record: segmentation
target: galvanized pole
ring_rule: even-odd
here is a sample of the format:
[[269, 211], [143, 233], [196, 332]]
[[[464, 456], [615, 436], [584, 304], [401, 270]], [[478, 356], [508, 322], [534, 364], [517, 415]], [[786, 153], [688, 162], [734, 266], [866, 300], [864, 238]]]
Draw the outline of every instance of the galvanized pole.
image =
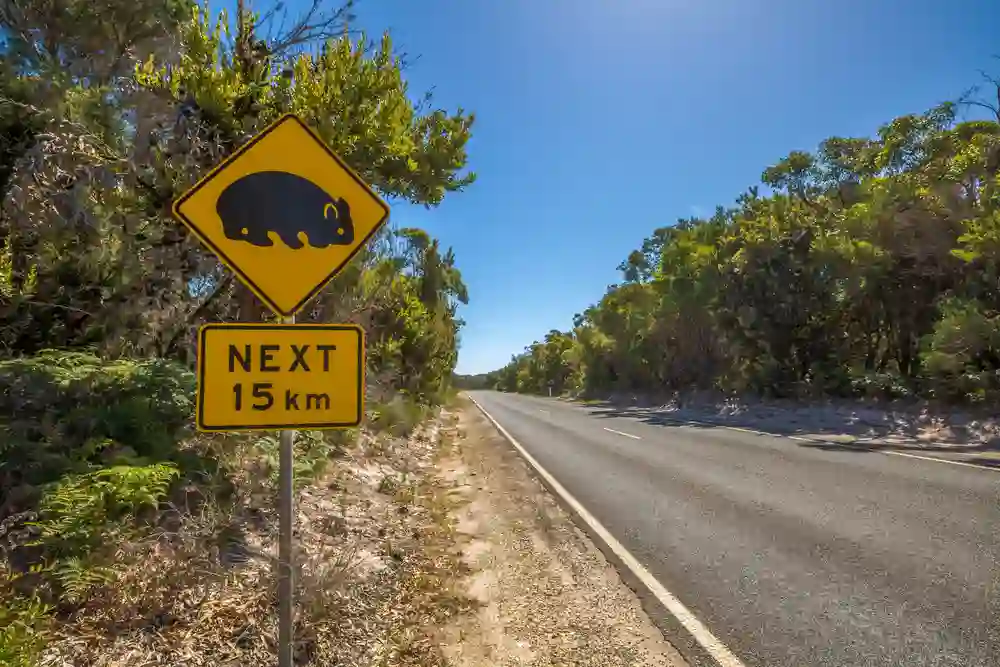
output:
[[[293, 449], [294, 431], [285, 429], [280, 432], [279, 475], [279, 549], [278, 572], [279, 622], [278, 659], [279, 667], [293, 667], [294, 584], [293, 577], [293, 488], [294, 484], [293, 471]], [[296, 318], [292, 316], [284, 319], [286, 324], [294, 324]]]

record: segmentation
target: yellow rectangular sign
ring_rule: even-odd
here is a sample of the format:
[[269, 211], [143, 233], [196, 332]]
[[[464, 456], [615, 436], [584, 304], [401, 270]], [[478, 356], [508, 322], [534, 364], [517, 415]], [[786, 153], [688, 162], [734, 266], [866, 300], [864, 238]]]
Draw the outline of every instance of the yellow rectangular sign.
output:
[[201, 431], [269, 430], [289, 428], [304, 429], [331, 429], [357, 426], [362, 421], [364, 386], [364, 332], [359, 326], [342, 324], [249, 324], [211, 323], [200, 329], [196, 426]]

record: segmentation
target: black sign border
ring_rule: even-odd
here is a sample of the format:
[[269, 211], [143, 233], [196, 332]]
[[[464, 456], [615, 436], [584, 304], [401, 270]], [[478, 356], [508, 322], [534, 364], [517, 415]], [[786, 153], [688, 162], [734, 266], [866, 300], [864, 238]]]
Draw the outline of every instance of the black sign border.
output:
[[[219, 164], [174, 202], [171, 212], [205, 245], [246, 285], [275, 313], [284, 317], [290, 317], [302, 310], [329, 282], [347, 266], [389, 218], [390, 210], [389, 205], [341, 159], [326, 144], [313, 130], [294, 113], [288, 113], [283, 115]], [[364, 190], [369, 193], [383, 210], [383, 215], [366, 236], [358, 243], [347, 257], [338, 265], [305, 296], [287, 312], [280, 309], [249, 276], [244, 273], [218, 246], [209, 240], [193, 221], [181, 212], [181, 206], [218, 176], [240, 157], [268, 135], [287, 122], [295, 122]]]

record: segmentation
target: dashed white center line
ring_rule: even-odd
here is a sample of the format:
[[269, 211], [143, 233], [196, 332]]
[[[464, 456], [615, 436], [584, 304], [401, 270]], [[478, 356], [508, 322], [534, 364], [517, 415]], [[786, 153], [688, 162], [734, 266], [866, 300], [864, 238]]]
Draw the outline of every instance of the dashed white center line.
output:
[[[741, 432], [768, 437], [785, 438], [798, 441], [807, 442], [837, 444], [845, 444], [816, 437], [807, 437], [769, 432], [760, 430], [692, 420], [672, 420], [683, 426], [706, 426]], [[898, 451], [873, 449], [872, 451], [888, 455], [899, 456], [931, 462], [961, 466], [996, 472], [1000, 471], [1000, 468], [982, 464], [959, 461]], [[635, 439], [642, 439], [637, 436], [604, 427], [604, 430]]]
[[641, 437], [635, 435], [604, 427], [604, 430], [610, 432], [623, 436], [638, 440], [641, 440]]

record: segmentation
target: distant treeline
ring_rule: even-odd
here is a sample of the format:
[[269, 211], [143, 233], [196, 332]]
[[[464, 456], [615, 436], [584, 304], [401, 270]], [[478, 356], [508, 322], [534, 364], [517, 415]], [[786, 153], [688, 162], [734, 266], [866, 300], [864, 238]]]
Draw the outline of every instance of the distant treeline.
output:
[[454, 374], [452, 380], [452, 384], [456, 389], [465, 390], [474, 390], [491, 388], [496, 385], [497, 379], [496, 373], [483, 373], [485, 374], [468, 375]]
[[[931, 397], [956, 402], [998, 401], [1000, 386], [1000, 110], [973, 93], [966, 99], [895, 119], [879, 127], [874, 137], [829, 137], [813, 153], [794, 151], [761, 173], [769, 194], [751, 186], [731, 207], [719, 207], [711, 217], [684, 219], [656, 230], [619, 267], [624, 279], [575, 319], [571, 331], [551, 331], [497, 372], [497, 387], [512, 391], [547, 393], [549, 383], [559, 392], [656, 391], [701, 388], [779, 396]], [[957, 112], [962, 108], [990, 109], [988, 120], [958, 121]], [[996, 101], [999, 86], [992, 84], [989, 96]]]

